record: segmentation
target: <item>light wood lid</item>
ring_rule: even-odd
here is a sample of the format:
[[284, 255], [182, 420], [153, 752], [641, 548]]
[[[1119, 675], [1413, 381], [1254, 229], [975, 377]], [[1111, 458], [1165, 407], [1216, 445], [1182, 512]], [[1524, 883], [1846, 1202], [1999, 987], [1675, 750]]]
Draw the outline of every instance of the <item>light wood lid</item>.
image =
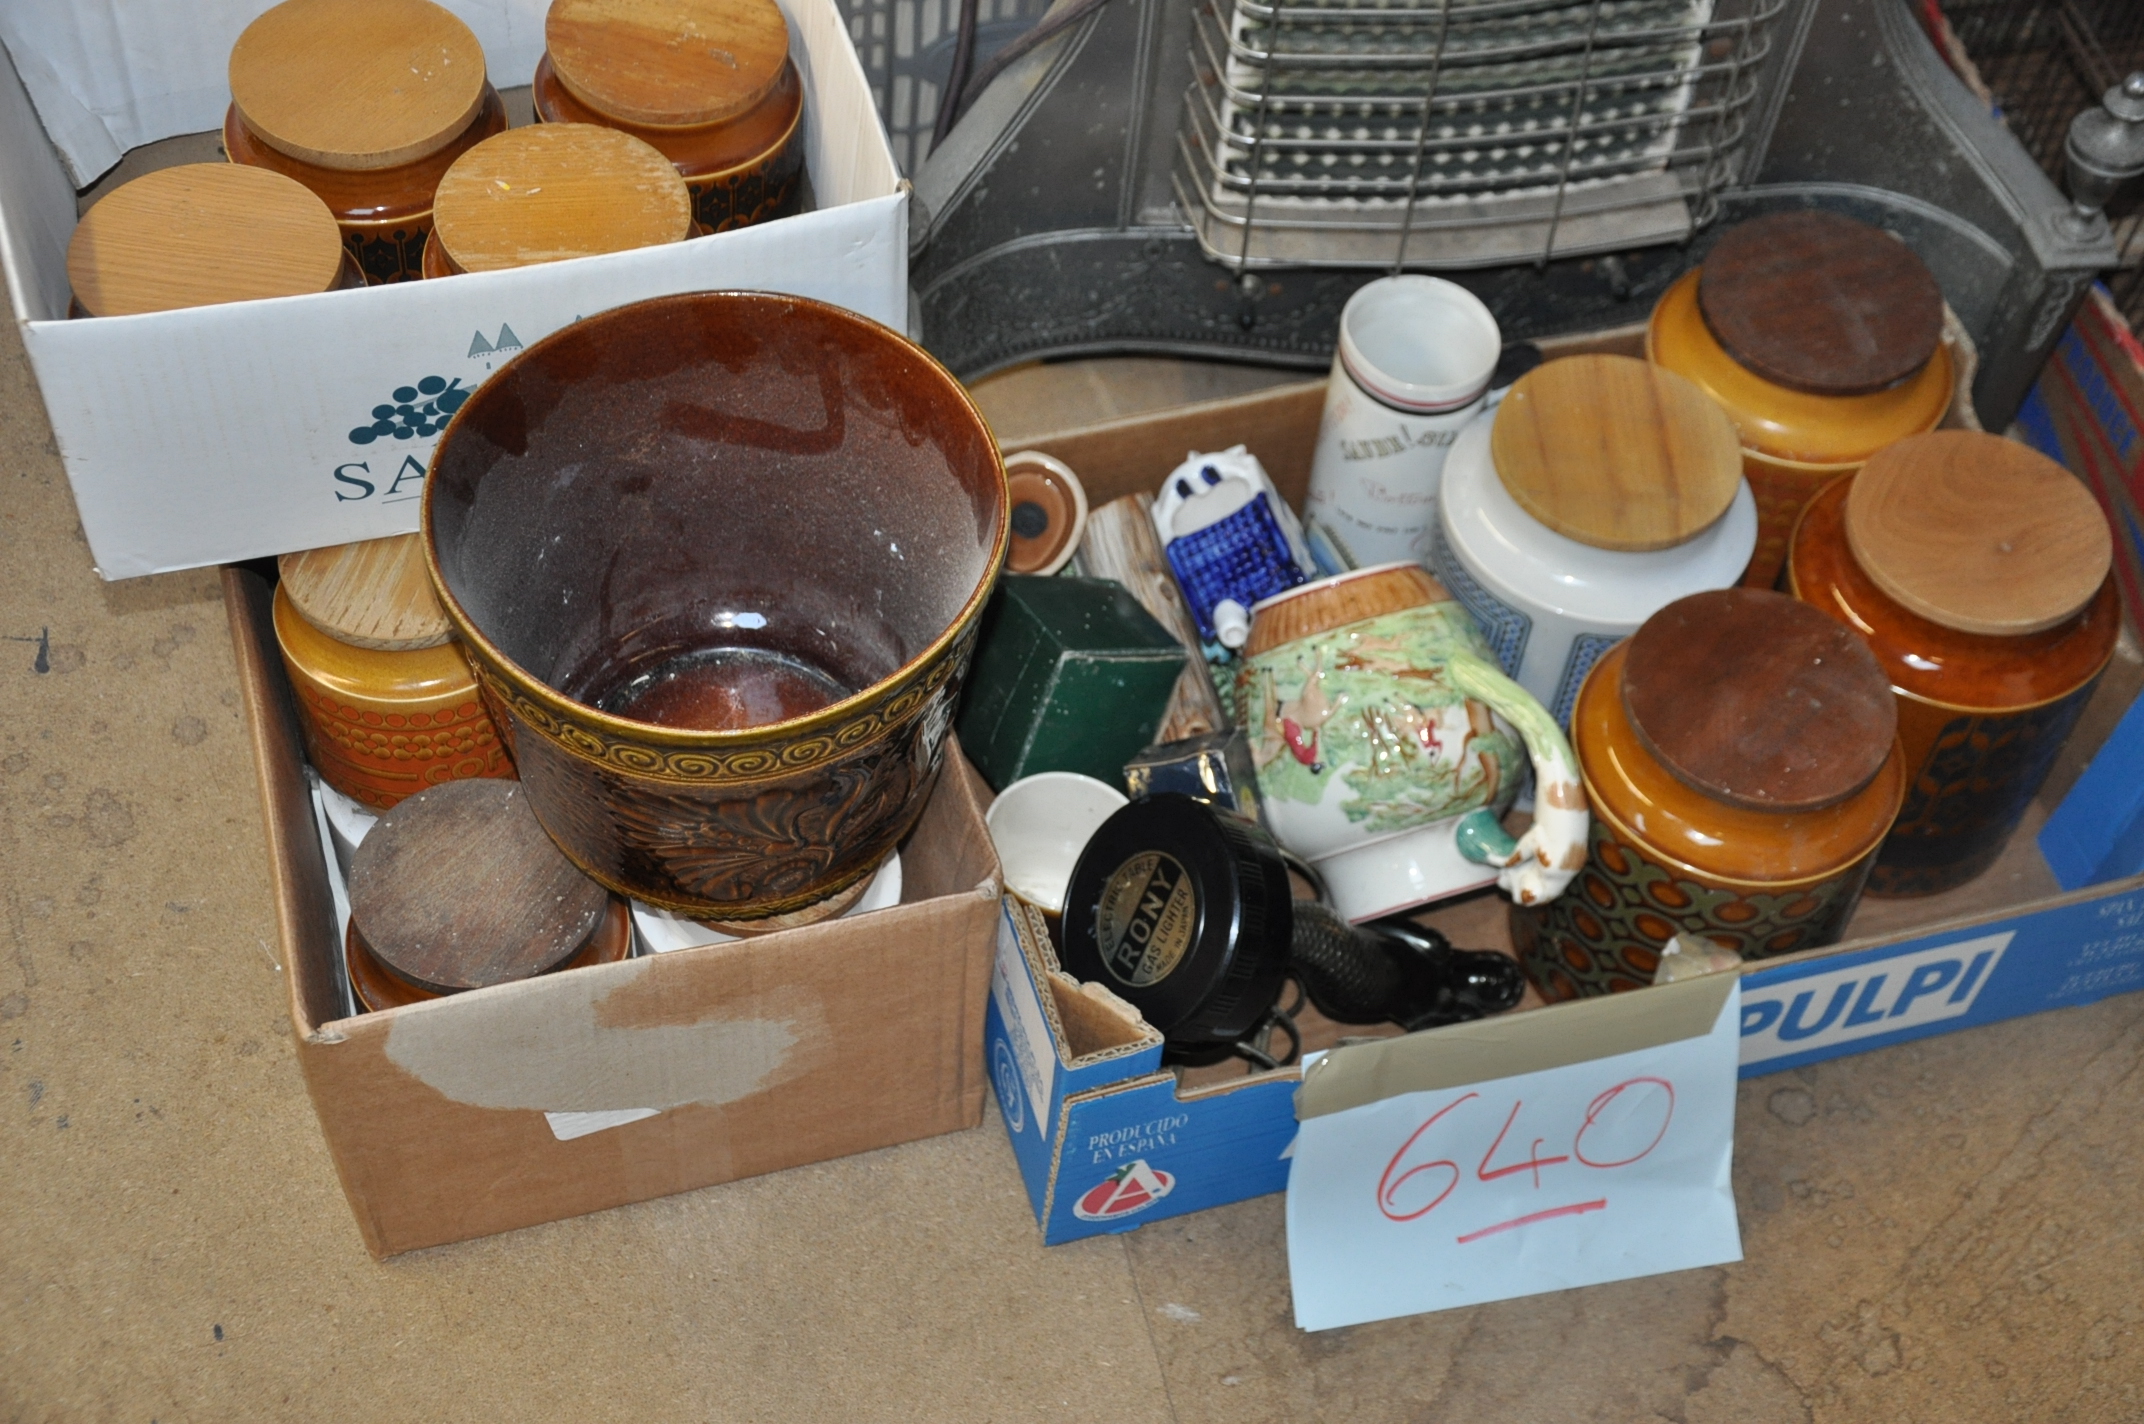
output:
[[602, 923], [610, 902], [608, 892], [573, 865], [543, 831], [518, 780], [466, 779], [443, 783], [409, 796], [385, 813], [356, 850], [349, 880], [351, 918], [365, 946], [400, 979], [433, 993], [453, 993], [524, 979], [556, 969], [579, 952]]
[[2112, 566], [2112, 536], [2102, 510], [2084, 485], [2060, 465], [2020, 443], [1982, 432], [1936, 431], [1897, 442], [1878, 453], [1853, 477], [1845, 514], [1846, 539], [1857, 563], [1883, 592], [1912, 612], [1944, 626], [1973, 634], [2013, 636], [2041, 631], [2070, 619], [2094, 597]]
[[574, 97], [605, 115], [631, 124], [660, 127], [692, 127], [725, 121], [754, 107], [773, 89], [788, 55], [788, 25], [774, 0], [553, 0], [545, 22], [546, 50], [556, 77]]
[[410, 163], [441, 150], [467, 127], [481, 108], [487, 79], [484, 53], [474, 33], [460, 19], [430, 0], [285, 0], [246, 26], [232, 51], [228, 73], [234, 101], [244, 125], [266, 145], [299, 160], [337, 170], [373, 170]]
[[434, 238], [463, 272], [493, 271], [680, 241], [691, 234], [692, 196], [675, 166], [652, 145], [619, 130], [591, 124], [538, 124], [497, 134], [463, 153], [441, 180], [434, 200]]
[[411, 534], [281, 555], [277, 564], [284, 592], [307, 623], [340, 642], [364, 648], [399, 651], [437, 647], [451, 640], [451, 626], [433, 588], [419, 535]]
[[67, 270], [76, 299], [92, 316], [117, 316], [327, 291], [337, 284], [344, 256], [340, 230], [326, 204], [297, 181], [262, 168], [211, 162], [162, 169], [126, 183], [99, 200], [79, 222], [68, 245]]
[[1735, 427], [1723, 410], [1689, 379], [1632, 357], [1587, 354], [1548, 362], [1516, 381], [1496, 413], [1491, 442], [1494, 465], [1504, 487], [1526, 512], [1557, 533], [1594, 547], [1625, 552], [1660, 550], [1685, 543], [1726, 514], [1742, 479], [1742, 456]]
[[1698, 302], [1705, 323], [1729, 354], [1750, 372], [1793, 389], [1830, 396], [1871, 393], [1895, 385], [1923, 367], [1936, 351], [1943, 329], [1943, 297], [1934, 277], [1911, 249], [1882, 230], [1833, 213], [1813, 210], [1768, 215], [1736, 226], [1722, 237], [1702, 264]]
[[1699, 593], [1670, 603], [1647, 620], [1629, 642], [1620, 677], [1624, 709], [1643, 746], [1680, 781], [1705, 795], [1752, 810], [1809, 811], [1842, 802], [1866, 787], [1889, 758], [1897, 733], [1897, 701], [1875, 655], [1853, 630], [1810, 605], [1768, 590], [1736, 588]]

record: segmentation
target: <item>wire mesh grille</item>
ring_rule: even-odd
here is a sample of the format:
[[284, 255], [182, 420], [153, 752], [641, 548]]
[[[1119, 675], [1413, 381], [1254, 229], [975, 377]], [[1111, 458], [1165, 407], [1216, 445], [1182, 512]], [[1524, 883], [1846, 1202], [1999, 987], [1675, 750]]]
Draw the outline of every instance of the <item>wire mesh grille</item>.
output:
[[[927, 155], [940, 99], [952, 65], [960, 7], [959, 0], [841, 0], [851, 37], [886, 129], [895, 158], [904, 174], [913, 174]], [[975, 63], [978, 68], [1006, 43], [1032, 26], [1048, 7], [1049, 0], [978, 0]]]
[[[2065, 183], [2065, 144], [2070, 121], [2129, 73], [2144, 68], [2144, 4], [2138, 0], [1943, 0], [1941, 10], [1967, 60], [1964, 77], [1983, 86], [1995, 111], [2057, 184]], [[2107, 277], [2114, 297], [2132, 328], [2144, 322], [2144, 184], [2131, 184], [2107, 208], [2119, 251], [2119, 267]]]
[[1192, 52], [1195, 81], [1187, 92], [1175, 178], [1177, 195], [1209, 255], [1234, 267], [1311, 263], [1359, 266], [1484, 265], [1679, 240], [1712, 219], [1717, 192], [1738, 179], [1745, 129], [1781, 0], [1196, 0]]

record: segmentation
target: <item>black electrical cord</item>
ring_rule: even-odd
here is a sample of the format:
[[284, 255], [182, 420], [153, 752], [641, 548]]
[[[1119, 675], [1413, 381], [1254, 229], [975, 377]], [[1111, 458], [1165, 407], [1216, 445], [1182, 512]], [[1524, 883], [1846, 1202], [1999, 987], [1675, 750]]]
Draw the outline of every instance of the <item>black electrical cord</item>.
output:
[[961, 0], [956, 31], [956, 43], [947, 79], [942, 90], [933, 128], [931, 144], [933, 150], [942, 141], [957, 119], [956, 105], [949, 101], [964, 91], [972, 66], [979, 12], [979, 0]]
[[1524, 994], [1525, 979], [1515, 960], [1495, 952], [1456, 950], [1440, 932], [1402, 919], [1358, 927], [1347, 922], [1325, 905], [1299, 901], [1295, 907], [1289, 967], [1313, 1004], [1328, 1017], [1342, 1023], [1396, 1022], [1409, 1031], [1471, 1020], [1513, 1009]]
[[964, 0], [956, 46], [953, 70], [941, 94], [931, 141], [933, 151], [942, 142], [973, 102], [1002, 72], [1040, 45], [1099, 9], [1108, 0], [1076, 0], [1045, 15], [1036, 25], [1005, 44], [972, 78], [965, 72], [972, 59], [976, 12], [975, 0]]

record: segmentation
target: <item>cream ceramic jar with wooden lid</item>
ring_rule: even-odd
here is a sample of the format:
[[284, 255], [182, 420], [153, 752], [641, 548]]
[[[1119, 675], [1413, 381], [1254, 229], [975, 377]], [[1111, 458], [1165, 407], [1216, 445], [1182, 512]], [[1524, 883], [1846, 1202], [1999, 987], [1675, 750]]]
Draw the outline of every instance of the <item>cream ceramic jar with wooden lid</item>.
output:
[[417, 791], [452, 780], [483, 777], [512, 778], [515, 772], [478, 690], [476, 679], [433, 590], [420, 539], [414, 534], [283, 555], [272, 617], [313, 766], [331, 787], [378, 811]]
[[[120, 316], [321, 292], [359, 283], [333, 216], [315, 195], [295, 181], [268, 171], [212, 163], [184, 165], [155, 171], [112, 190], [82, 217], [69, 241], [67, 268], [79, 315]], [[248, 235], [245, 244], [234, 243], [234, 232]]]
[[426, 278], [500, 270], [681, 241], [692, 234], [692, 201], [684, 180], [661, 152], [629, 134], [596, 124], [543, 124], [501, 133], [465, 152], [442, 179], [436, 196], [434, 229], [423, 259]]
[[222, 133], [231, 162], [275, 170], [305, 185], [327, 203], [366, 282], [377, 284], [417, 278], [437, 184], [462, 151], [508, 126], [503, 104], [488, 80], [482, 48], [466, 24], [431, 0], [285, 0], [247, 25], [233, 49], [228, 70], [233, 98]]
[[1746, 565], [1757, 536], [1757, 514], [1731, 421], [1700, 389], [1673, 373], [1626, 356], [1588, 355], [1548, 362], [1517, 380], [1498, 408], [1463, 429], [1447, 460], [1429, 561], [1440, 579], [1480, 624], [1503, 669], [1566, 726], [1585, 675], [1604, 652], [1678, 597], [1734, 584]]
[[774, 0], [552, 0], [545, 23], [546, 50], [531, 84], [536, 115], [545, 122], [589, 122], [621, 129], [653, 145], [674, 163], [692, 191], [696, 223], [705, 233], [730, 230], [784, 214], [794, 197], [803, 168], [801, 79], [788, 54], [788, 24]]

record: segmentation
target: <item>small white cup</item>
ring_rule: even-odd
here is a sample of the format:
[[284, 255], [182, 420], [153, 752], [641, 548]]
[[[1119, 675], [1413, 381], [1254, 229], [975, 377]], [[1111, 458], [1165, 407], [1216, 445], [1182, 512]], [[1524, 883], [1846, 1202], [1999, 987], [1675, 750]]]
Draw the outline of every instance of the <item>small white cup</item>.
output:
[[1042, 772], [1007, 785], [986, 814], [986, 823], [1001, 862], [1006, 890], [1051, 916], [1060, 915], [1071, 875], [1089, 839], [1107, 818], [1129, 802], [1123, 793], [1099, 780], [1075, 772]]
[[1502, 336], [1492, 313], [1469, 291], [1451, 282], [1417, 274], [1372, 281], [1357, 291], [1344, 308], [1305, 503], [1306, 535], [1314, 556], [1327, 573], [1426, 557], [1446, 455], [1458, 432], [1480, 408], [1501, 352]]

